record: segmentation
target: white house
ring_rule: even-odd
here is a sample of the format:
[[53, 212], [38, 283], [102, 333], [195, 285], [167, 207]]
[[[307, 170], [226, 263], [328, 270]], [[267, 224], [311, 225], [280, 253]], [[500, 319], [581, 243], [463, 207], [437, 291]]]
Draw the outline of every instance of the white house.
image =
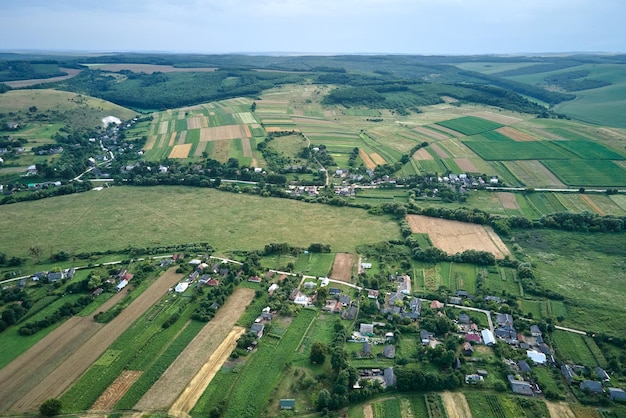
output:
[[116, 289], [118, 292], [122, 289], [128, 284], [128, 280], [123, 279], [125, 280], [121, 280], [116, 287]]
[[492, 332], [488, 329], [485, 329], [481, 331], [482, 339], [484, 343], [484, 344], [489, 346], [494, 345], [496, 341], [494, 336]]
[[269, 293], [271, 294], [272, 293], [280, 287], [278, 285], [274, 283], [275, 284], [273, 284], [269, 287], [268, 292]]
[[185, 282], [181, 282], [180, 284], [179, 282], [175, 288], [175, 292], [179, 293], [183, 293], [189, 286], [189, 283]]
[[329, 283], [329, 278], [325, 277], [320, 280], [322, 280], [321, 287], [325, 287], [329, 285], [330, 281]]
[[536, 364], [545, 364], [547, 360], [546, 355], [543, 353], [539, 352], [535, 350], [528, 350], [527, 353], [528, 358], [530, 358]]

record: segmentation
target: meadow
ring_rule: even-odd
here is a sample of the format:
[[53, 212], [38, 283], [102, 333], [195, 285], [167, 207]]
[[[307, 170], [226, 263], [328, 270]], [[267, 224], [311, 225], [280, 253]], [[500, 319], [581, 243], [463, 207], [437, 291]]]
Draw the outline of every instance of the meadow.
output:
[[502, 124], [479, 118], [470, 116], [461, 117], [461, 118], [438, 122], [437, 124], [456, 131], [466, 135], [472, 135], [479, 134], [486, 131], [491, 131], [503, 126]]
[[[219, 251], [260, 249], [270, 242], [287, 242], [293, 245], [307, 247], [314, 242], [330, 244], [333, 251], [352, 252], [358, 244], [376, 242], [399, 237], [399, 227], [390, 218], [371, 215], [360, 209], [303, 203], [290, 200], [185, 187], [152, 187], [148, 188], [114, 187], [109, 189], [4, 206], [0, 229], [11, 231], [12, 240], [0, 242], [0, 251], [22, 257], [27, 256], [29, 247], [36, 243], [47, 254], [63, 250], [72, 253], [98, 251], [102, 250], [102, 243], [107, 242], [107, 249], [121, 250], [130, 246], [137, 247], [208, 241]], [[13, 219], [22, 219], [17, 225]]]
[[569, 361], [574, 364], [587, 366], [591, 368], [596, 367], [606, 367], [606, 360], [597, 346], [591, 337], [576, 334], [559, 330], [555, 330], [552, 336], [555, 345], [557, 356], [564, 361]]

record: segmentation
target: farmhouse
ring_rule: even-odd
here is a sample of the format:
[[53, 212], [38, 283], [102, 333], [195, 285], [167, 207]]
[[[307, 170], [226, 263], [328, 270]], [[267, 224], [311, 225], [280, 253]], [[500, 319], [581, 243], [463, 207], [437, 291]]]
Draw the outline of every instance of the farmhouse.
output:
[[264, 328], [264, 324], [258, 323], [253, 323], [249, 330], [249, 333], [254, 334], [257, 338], [261, 338], [263, 335]]
[[435, 338], [435, 334], [430, 332], [426, 330], [420, 330], [420, 338], [423, 345], [428, 345], [432, 339], [433, 340]]
[[532, 396], [534, 395], [532, 388], [529, 382], [518, 380], [517, 381], [513, 375], [509, 375], [508, 378], [512, 391], [517, 394]]
[[465, 335], [465, 340], [468, 342], [480, 343], [481, 342], [481, 338], [479, 334], [475, 333], [469, 333]]
[[610, 377], [606, 371], [600, 367], [595, 367], [594, 370], [595, 374], [604, 382], [608, 382], [611, 380]]
[[179, 282], [175, 288], [175, 292], [179, 293], [183, 293], [189, 287], [189, 283], [187, 282], [181, 282], [180, 284]]

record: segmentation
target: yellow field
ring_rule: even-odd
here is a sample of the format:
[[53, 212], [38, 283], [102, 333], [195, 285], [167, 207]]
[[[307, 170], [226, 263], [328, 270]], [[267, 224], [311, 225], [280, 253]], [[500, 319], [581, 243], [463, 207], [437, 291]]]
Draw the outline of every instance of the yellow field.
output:
[[170, 153], [169, 158], [180, 158], [184, 159], [187, 158], [193, 144], [184, 144], [180, 145], [175, 145]]

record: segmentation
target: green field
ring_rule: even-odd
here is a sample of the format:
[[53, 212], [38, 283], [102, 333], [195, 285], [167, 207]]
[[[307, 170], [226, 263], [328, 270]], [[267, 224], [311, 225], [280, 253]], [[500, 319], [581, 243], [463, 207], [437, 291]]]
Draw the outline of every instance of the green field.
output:
[[[180, 187], [155, 187], [145, 188], [115, 187], [98, 192], [90, 192], [4, 206], [0, 229], [12, 230], [12, 240], [0, 242], [0, 250], [11, 255], [26, 256], [29, 247], [36, 243], [46, 252], [63, 250], [72, 253], [102, 250], [102, 243], [107, 242], [107, 249], [120, 250], [130, 246], [140, 247], [195, 242], [209, 242], [220, 251], [240, 249], [258, 249], [271, 242], [284, 242], [305, 247], [314, 242], [328, 243], [334, 251], [352, 252], [357, 244], [399, 238], [399, 227], [389, 218], [369, 215], [363, 210], [302, 203], [290, 200], [236, 194], [207, 189]], [[17, 224], [11, 220], [17, 218], [25, 221]], [[345, 231], [341, 235], [335, 231]]]
[[626, 159], [623, 155], [615, 152], [598, 143], [590, 141], [576, 140], [578, 141], [556, 141], [553, 143], [575, 154], [582, 159], [591, 160], [622, 160]]
[[588, 367], [606, 366], [606, 361], [603, 356], [596, 357], [599, 350], [594, 341], [589, 337], [564, 331], [556, 330], [553, 334], [553, 339], [555, 343], [558, 357], [565, 361], [570, 361], [575, 364], [584, 365]]
[[543, 141], [516, 142], [480, 141], [464, 140], [463, 144], [467, 146], [482, 158], [488, 161], [530, 160], [568, 160], [567, 156], [552, 146]]
[[622, 187], [626, 186], [626, 170], [612, 161], [592, 160], [570, 160], [566, 161], [552, 160], [546, 160], [541, 162], [560, 179], [564, 183], [570, 186], [609, 187]]
[[456, 131], [466, 135], [472, 135], [479, 134], [486, 131], [490, 131], [502, 127], [503, 125], [495, 122], [471, 116], [466, 116], [460, 118], [438, 122], [437, 124]]

